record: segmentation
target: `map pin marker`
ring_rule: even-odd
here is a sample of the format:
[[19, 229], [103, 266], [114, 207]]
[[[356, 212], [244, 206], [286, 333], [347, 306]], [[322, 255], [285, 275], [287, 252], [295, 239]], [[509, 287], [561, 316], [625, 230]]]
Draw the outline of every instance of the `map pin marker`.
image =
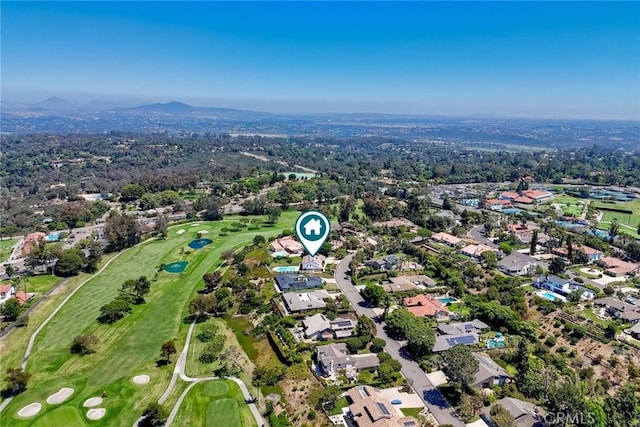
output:
[[300, 242], [311, 256], [315, 256], [321, 247], [325, 242], [329, 236], [331, 227], [329, 219], [322, 212], [311, 210], [301, 214], [296, 221], [295, 228], [296, 234]]

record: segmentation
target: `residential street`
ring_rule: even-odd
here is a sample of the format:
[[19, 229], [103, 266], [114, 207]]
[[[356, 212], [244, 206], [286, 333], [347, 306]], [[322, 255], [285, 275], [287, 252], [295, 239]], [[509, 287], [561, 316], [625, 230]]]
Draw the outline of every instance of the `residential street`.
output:
[[499, 247], [496, 245], [484, 235], [484, 225], [478, 225], [471, 229], [468, 233], [469, 236], [480, 243], [484, 244], [493, 248]]
[[[450, 424], [454, 426], [464, 426], [464, 423], [454, 416], [454, 412], [442, 395], [427, 378], [422, 370], [416, 363], [401, 354], [401, 344], [387, 335], [384, 329], [385, 324], [376, 322], [377, 330], [376, 337], [386, 340], [385, 351], [402, 364], [401, 373], [411, 381], [413, 389], [420, 396], [436, 419], [441, 424]], [[375, 321], [376, 315], [372, 309], [365, 306], [365, 302], [346, 274], [353, 255], [348, 255], [336, 266], [335, 279], [338, 286], [350, 302], [358, 314], [363, 314]]]

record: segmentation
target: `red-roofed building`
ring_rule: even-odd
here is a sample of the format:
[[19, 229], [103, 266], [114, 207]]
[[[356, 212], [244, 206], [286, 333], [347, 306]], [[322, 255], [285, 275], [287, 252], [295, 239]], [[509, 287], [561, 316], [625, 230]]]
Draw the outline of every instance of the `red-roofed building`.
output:
[[512, 200], [516, 203], [527, 204], [533, 204], [534, 202], [534, 200], [526, 196], [520, 196]]
[[461, 245], [465, 243], [463, 239], [444, 232], [434, 233], [431, 237], [435, 242], [443, 243], [449, 246], [453, 247]]
[[425, 317], [447, 318], [451, 312], [438, 300], [432, 297], [428, 297], [422, 294], [414, 297], [407, 297], [403, 299], [403, 303], [407, 310], [416, 316], [421, 317]]
[[533, 234], [533, 231], [538, 228], [532, 223], [528, 222], [524, 223], [506, 224], [506, 231], [512, 234], [519, 240], [524, 243], [530, 242]]
[[11, 285], [0, 285], [0, 304], [2, 304], [5, 302], [15, 294], [15, 288]]
[[527, 197], [531, 199], [537, 203], [540, 203], [548, 200], [552, 198], [554, 194], [547, 191], [539, 190], [526, 190], [522, 192], [522, 195]]
[[35, 294], [33, 293], [26, 293], [23, 291], [18, 291], [15, 295], [15, 297], [19, 302], [22, 307], [27, 302], [33, 298]]
[[303, 252], [303, 248], [302, 244], [297, 241], [293, 236], [286, 236], [284, 237], [275, 239], [270, 245], [270, 249], [272, 253], [272, 257], [287, 256], [300, 256]]
[[640, 274], [640, 264], [636, 264], [624, 261], [617, 258], [611, 257], [605, 257], [601, 260], [607, 270], [607, 273], [615, 277], [628, 275], [633, 276]]
[[461, 253], [470, 257], [477, 258], [479, 259], [483, 252], [492, 251], [498, 254], [499, 250], [484, 244], [473, 244], [465, 247], [461, 249]]
[[[601, 260], [603, 256], [603, 252], [593, 248], [583, 245], [572, 244], [572, 246], [574, 253], [579, 252], [583, 252], [588, 258], [590, 262], [597, 261]], [[568, 251], [566, 247], [562, 247], [552, 249], [551, 253], [564, 257], [568, 257]]]

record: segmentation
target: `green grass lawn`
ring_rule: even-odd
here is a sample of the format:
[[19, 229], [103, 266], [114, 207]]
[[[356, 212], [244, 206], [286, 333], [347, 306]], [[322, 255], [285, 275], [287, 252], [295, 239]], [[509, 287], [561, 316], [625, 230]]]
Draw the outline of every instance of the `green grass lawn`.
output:
[[16, 286], [16, 291], [21, 290], [31, 293], [36, 293], [36, 295], [42, 295], [63, 279], [52, 275], [37, 275], [35, 276], [29, 276], [21, 277], [18, 283], [8, 280], [0, 282], [2, 285], [10, 284]]
[[631, 202], [613, 203], [594, 202], [593, 205], [597, 210], [598, 207], [631, 210], [633, 214], [628, 214], [624, 213], [601, 210], [603, 215], [602, 220], [598, 225], [598, 228], [609, 229], [611, 221], [616, 218], [620, 226], [619, 231], [626, 233], [636, 238], [640, 237], [637, 232], [638, 225], [640, 224], [640, 201], [635, 201]]
[[[241, 247], [250, 242], [257, 233], [268, 237], [279, 234], [284, 227], [291, 227], [298, 212], [285, 212], [276, 226], [258, 231], [242, 230], [220, 239], [214, 231], [228, 225], [228, 221], [208, 223], [202, 222], [196, 227], [181, 225], [171, 229], [166, 240], [152, 241], [126, 251], [111, 263], [102, 274], [95, 277], [74, 295], [38, 336], [27, 370], [33, 375], [30, 388], [12, 402], [0, 415], [0, 425], [27, 426], [52, 412], [46, 405], [36, 419], [24, 420], [18, 418], [16, 412], [25, 405], [37, 401], [45, 402], [47, 396], [65, 386], [75, 387], [76, 393], [62, 406], [80, 408], [86, 398], [98, 395], [104, 390], [108, 391], [107, 414], [101, 421], [105, 425], [131, 425], [149, 402], [157, 399], [166, 387], [174, 365], [157, 368], [161, 343], [174, 338], [179, 352], [189, 326], [182, 321], [187, 314], [188, 304], [202, 284], [202, 275], [216, 266], [223, 251]], [[111, 301], [124, 281], [143, 275], [153, 279], [160, 264], [184, 259], [190, 263], [184, 273], [177, 274], [159, 272], [143, 305], [134, 306], [132, 313], [113, 325], [99, 325], [96, 321], [101, 306]], [[35, 328], [42, 320], [35, 311], [31, 317], [28, 334], [10, 333], [0, 352], [4, 366], [17, 366], [24, 353], [24, 345]], [[74, 337], [83, 333], [94, 333], [100, 340], [96, 353], [88, 356], [72, 356], [68, 350]], [[199, 250], [181, 252], [194, 237], [197, 230], [210, 229], [209, 236], [215, 243]], [[130, 377], [143, 373], [151, 375], [151, 384], [144, 386], [133, 385]], [[176, 231], [183, 228], [188, 229], [183, 235], [177, 235]], [[8, 354], [9, 349], [13, 349], [16, 353]], [[72, 281], [88, 277], [82, 276]]]
[[13, 250], [13, 246], [17, 243], [19, 239], [15, 238], [14, 239], [0, 240], [0, 263], [6, 261], [9, 257], [11, 254]]
[[424, 408], [420, 407], [416, 408], [400, 408], [401, 412], [406, 416], [412, 416], [417, 419], [420, 413]]
[[329, 410], [329, 415], [337, 415], [342, 413], [342, 408], [348, 407], [350, 405], [349, 404], [346, 397], [341, 397], [336, 401], [334, 409], [333, 408], [330, 412]]
[[182, 404], [174, 422], [175, 426], [241, 427], [256, 426], [256, 422], [246, 404], [239, 388], [233, 381], [227, 380], [204, 381], [196, 385], [190, 390]]

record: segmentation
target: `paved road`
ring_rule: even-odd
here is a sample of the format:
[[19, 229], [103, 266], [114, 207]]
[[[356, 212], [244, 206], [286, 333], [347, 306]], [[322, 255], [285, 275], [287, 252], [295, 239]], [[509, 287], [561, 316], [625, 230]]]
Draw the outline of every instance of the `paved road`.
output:
[[468, 233], [469, 236], [475, 240], [479, 242], [489, 246], [493, 248], [498, 248], [498, 246], [496, 245], [484, 235], [484, 225], [478, 225], [470, 230]]
[[[401, 373], [412, 382], [412, 387], [425, 403], [428, 408], [439, 423], [463, 427], [464, 423], [454, 416], [454, 412], [442, 395], [428, 379], [420, 367], [414, 362], [406, 358], [401, 351], [401, 344], [387, 335], [384, 329], [385, 323], [376, 323], [377, 328], [376, 337], [386, 340], [385, 351], [389, 353], [392, 357], [400, 362], [402, 366]], [[346, 274], [353, 255], [349, 255], [338, 264], [335, 273], [335, 279], [338, 286], [350, 302], [358, 314], [363, 314], [374, 320], [377, 316], [371, 308], [366, 307], [365, 302]]]

